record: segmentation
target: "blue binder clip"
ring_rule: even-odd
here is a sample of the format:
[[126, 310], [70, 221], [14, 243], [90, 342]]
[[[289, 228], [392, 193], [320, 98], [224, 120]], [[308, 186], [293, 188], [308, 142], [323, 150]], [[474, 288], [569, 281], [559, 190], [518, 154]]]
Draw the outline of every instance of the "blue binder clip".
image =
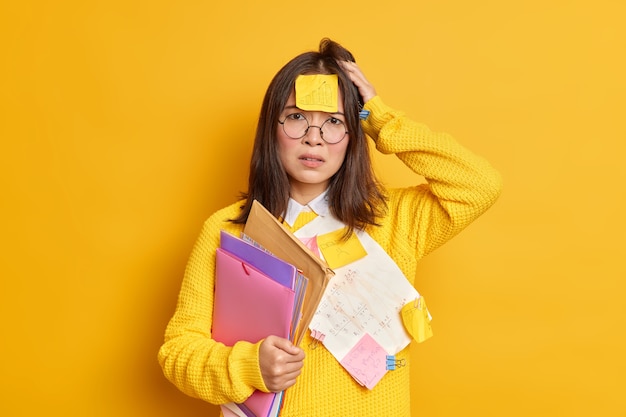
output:
[[370, 113], [368, 110], [362, 109], [359, 113], [359, 118], [362, 120], [366, 120]]
[[389, 370], [394, 370], [401, 367], [405, 366], [407, 360], [403, 359], [396, 360], [395, 356], [391, 355], [387, 355], [386, 358], [386, 369]]

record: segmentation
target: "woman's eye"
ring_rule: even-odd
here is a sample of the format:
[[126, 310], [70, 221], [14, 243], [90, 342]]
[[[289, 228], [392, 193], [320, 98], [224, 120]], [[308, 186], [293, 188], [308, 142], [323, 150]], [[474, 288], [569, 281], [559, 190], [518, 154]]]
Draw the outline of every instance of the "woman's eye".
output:
[[305, 116], [300, 113], [294, 113], [289, 115], [288, 114], [287, 118], [293, 120], [305, 120]]
[[332, 117], [333, 118], [329, 118], [328, 121], [330, 124], [339, 125], [343, 124], [343, 122], [339, 119]]

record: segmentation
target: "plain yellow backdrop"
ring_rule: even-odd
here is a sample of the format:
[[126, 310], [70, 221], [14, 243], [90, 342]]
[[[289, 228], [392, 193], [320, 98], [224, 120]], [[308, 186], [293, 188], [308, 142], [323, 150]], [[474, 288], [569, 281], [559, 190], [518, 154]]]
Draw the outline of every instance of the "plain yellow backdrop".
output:
[[[212, 416], [218, 409], [178, 392], [162, 375], [155, 356], [172, 313], [187, 256], [204, 219], [245, 190], [251, 142], [263, 94], [273, 74], [292, 56], [316, 47], [321, 37], [328, 36], [350, 48], [385, 102], [437, 130], [449, 132], [469, 148], [489, 159], [503, 174], [506, 189], [491, 211], [421, 263], [418, 284], [434, 315], [435, 338], [412, 348], [415, 362], [412, 406], [415, 416], [626, 416], [625, 200], [626, 6], [620, 0], [508, 2], [489, 0], [291, 2], [275, 0], [226, 2], [188, 1], [4, 1], [0, 7], [0, 106], [1, 265], [0, 312], [2, 316], [0, 413], [4, 416]], [[407, 185], [420, 180], [393, 157], [376, 155], [376, 168], [388, 185]]]

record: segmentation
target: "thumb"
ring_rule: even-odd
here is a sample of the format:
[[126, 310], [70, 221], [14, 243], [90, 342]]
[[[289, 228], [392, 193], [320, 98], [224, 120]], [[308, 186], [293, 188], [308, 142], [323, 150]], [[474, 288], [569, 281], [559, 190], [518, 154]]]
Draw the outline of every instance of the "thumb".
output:
[[270, 336], [268, 341], [274, 346], [279, 349], [282, 350], [291, 355], [298, 355], [302, 350], [287, 339], [274, 336]]

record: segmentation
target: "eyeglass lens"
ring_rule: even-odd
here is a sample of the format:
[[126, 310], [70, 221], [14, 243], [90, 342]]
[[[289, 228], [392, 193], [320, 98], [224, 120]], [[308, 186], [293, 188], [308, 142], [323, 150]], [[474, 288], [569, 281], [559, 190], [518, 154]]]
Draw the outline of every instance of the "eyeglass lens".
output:
[[316, 127], [320, 129], [320, 135], [325, 142], [332, 144], [340, 142], [347, 132], [345, 125], [341, 120], [331, 117], [324, 122], [321, 126], [314, 126], [310, 125], [307, 119], [301, 114], [291, 114], [293, 115], [288, 115], [282, 123], [285, 134], [291, 138], [296, 139], [300, 139], [306, 135], [310, 127]]

